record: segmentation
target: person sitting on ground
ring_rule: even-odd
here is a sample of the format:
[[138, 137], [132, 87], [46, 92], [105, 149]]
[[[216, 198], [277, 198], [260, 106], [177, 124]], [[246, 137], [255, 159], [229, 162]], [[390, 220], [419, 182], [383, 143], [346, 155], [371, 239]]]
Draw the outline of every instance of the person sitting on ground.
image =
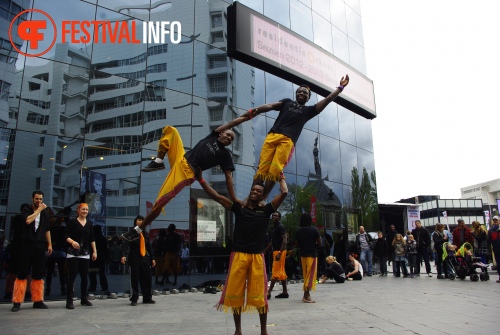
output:
[[349, 262], [346, 268], [346, 278], [349, 280], [362, 280], [363, 276], [363, 269], [360, 263], [357, 259], [357, 255], [353, 253], [350, 253], [348, 257]]
[[329, 278], [335, 279], [334, 280], [338, 283], [344, 283], [346, 279], [346, 276], [344, 270], [340, 264], [339, 264], [334, 256], [329, 256], [325, 258], [327, 266], [326, 267], [325, 274], [320, 278], [319, 283], [322, 284]]

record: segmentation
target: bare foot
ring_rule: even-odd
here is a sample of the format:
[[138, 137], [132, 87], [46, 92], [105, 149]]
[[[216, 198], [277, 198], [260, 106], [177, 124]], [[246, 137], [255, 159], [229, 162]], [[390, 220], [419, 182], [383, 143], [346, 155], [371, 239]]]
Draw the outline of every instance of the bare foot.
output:
[[242, 335], [242, 331], [235, 331], [234, 335]]
[[310, 297], [308, 298], [304, 298], [301, 300], [305, 303], [315, 303], [314, 299], [313, 301]]

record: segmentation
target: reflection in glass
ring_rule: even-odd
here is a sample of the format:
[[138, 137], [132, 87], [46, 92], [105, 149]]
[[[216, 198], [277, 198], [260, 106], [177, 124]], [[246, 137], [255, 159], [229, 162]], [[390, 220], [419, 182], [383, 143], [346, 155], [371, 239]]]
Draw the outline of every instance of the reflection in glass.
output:
[[342, 31], [342, 32], [347, 33], [346, 14], [345, 3], [341, 0], [330, 0], [330, 5], [331, 21], [334, 26]]
[[296, 144], [295, 149], [295, 154], [297, 165], [297, 174], [304, 176], [308, 176], [312, 174], [315, 174], [314, 157], [313, 153], [314, 149], [314, 144], [316, 140], [317, 134], [311, 131], [304, 129], [301, 134]]
[[298, 0], [290, 0], [290, 10], [291, 26], [291, 30], [304, 37], [311, 41], [314, 39], [313, 30], [312, 20], [311, 9], [307, 7], [301, 2]]
[[349, 7], [346, 7], [347, 29], [349, 37], [356, 41], [358, 43], [362, 46], [364, 45], [364, 44], [361, 19], [360, 15], [353, 10]]
[[373, 152], [372, 124], [372, 121], [364, 118], [358, 115], [355, 115], [356, 139], [356, 145], [360, 148]]
[[318, 13], [313, 12], [313, 23], [314, 39], [314, 43], [315, 43], [324, 49], [328, 52], [333, 53], [332, 41], [331, 28], [331, 24], [325, 19], [317, 14]]
[[366, 64], [365, 60], [364, 49], [357, 43], [351, 39], [350, 38], [348, 39], [349, 45], [349, 54], [350, 56], [349, 61], [350, 65], [356, 69], [360, 72], [366, 75]]
[[334, 26], [332, 26], [332, 33], [333, 43], [334, 55], [342, 60], [346, 63], [349, 64], [349, 47], [348, 38], [346, 34], [338, 29]]
[[331, 137], [339, 139], [339, 122], [337, 113], [338, 105], [334, 103], [330, 103], [325, 109], [318, 117], [319, 129], [320, 134], [326, 134]]
[[330, 0], [312, 0], [312, 10], [323, 17], [324, 18], [328, 21], [330, 21]]
[[352, 181], [352, 175], [353, 169], [357, 168], [357, 157], [355, 147], [340, 141], [341, 162], [342, 166], [342, 182], [345, 184], [350, 185]]
[[265, 0], [264, 3], [264, 15], [272, 19], [285, 27], [290, 28], [289, 4], [289, 0], [275, 0], [271, 1]]
[[320, 162], [321, 164], [322, 178], [339, 183], [343, 182], [342, 181], [342, 175], [341, 162], [339, 141], [324, 135], [321, 135], [319, 143]]

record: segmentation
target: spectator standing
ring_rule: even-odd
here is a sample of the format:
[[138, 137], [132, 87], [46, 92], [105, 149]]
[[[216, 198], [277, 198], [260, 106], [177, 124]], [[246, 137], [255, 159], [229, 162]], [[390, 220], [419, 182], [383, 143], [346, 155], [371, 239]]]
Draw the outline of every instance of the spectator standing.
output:
[[[66, 224], [63, 216], [57, 216], [50, 219], [50, 228], [53, 247], [53, 251], [51, 255], [47, 257], [47, 261], [46, 263], [47, 267], [46, 282], [45, 295], [48, 296], [51, 294], [52, 280], [54, 275], [56, 263], [57, 265], [58, 273], [60, 285], [61, 295], [66, 295], [66, 284], [67, 280], [66, 265], [66, 253], [67, 247], [65, 239], [66, 231]], [[71, 212], [71, 208], [69, 206], [69, 214]]]
[[99, 275], [99, 280], [101, 288], [104, 294], [109, 294], [108, 281], [106, 275], [106, 264], [109, 259], [108, 242], [104, 236], [102, 232], [102, 227], [99, 225], [93, 225], [93, 232], [98, 256], [97, 259], [90, 262], [89, 279], [90, 283], [89, 290], [91, 292], [95, 292], [97, 288], [97, 275]]
[[[151, 246], [149, 242], [149, 238], [146, 231], [141, 231], [139, 238], [129, 242], [124, 240], [123, 247], [123, 255], [121, 259], [121, 263], [124, 264], [128, 261], [128, 265], [130, 266], [131, 286], [132, 289], [130, 298], [131, 306], [136, 306], [139, 298], [139, 283], [143, 297], [143, 304], [154, 304], [155, 302], [152, 298], [152, 274], [151, 267], [155, 267], [156, 264]], [[134, 227], [142, 223], [144, 217], [139, 215], [134, 220]]]
[[472, 246], [474, 243], [474, 238], [473, 236], [470, 228], [466, 226], [464, 220], [461, 218], [457, 220], [458, 227], [454, 229], [452, 233], [453, 239], [453, 244], [457, 247], [457, 251], [464, 243], [469, 242]]
[[417, 258], [417, 244], [412, 234], [409, 235], [407, 235], [406, 248], [408, 263], [410, 271], [410, 278], [414, 278], [415, 276], [415, 270]]
[[44, 192], [37, 190], [32, 193], [32, 204], [27, 206], [22, 207], [22, 215], [23, 231], [21, 241], [20, 253], [17, 277], [14, 283], [13, 296], [12, 300], [13, 304], [11, 311], [16, 312], [20, 310], [21, 303], [23, 302], [27, 287], [27, 278], [30, 273], [32, 277], [31, 286], [31, 296], [33, 303], [33, 308], [47, 309], [48, 307], [44, 303], [44, 283], [43, 279], [45, 275], [46, 263], [46, 250], [48, 255], [52, 255], [52, 246], [49, 222], [49, 216], [46, 210], [47, 206], [43, 202]]
[[160, 229], [159, 232], [158, 237], [154, 246], [154, 253], [156, 261], [155, 272], [155, 285], [164, 285], [164, 282], [158, 281], [158, 277], [163, 276], [164, 267], [164, 263], [166, 243], [166, 239], [167, 233], [166, 229]]
[[165, 283], [170, 283], [169, 279], [169, 275], [172, 274], [174, 278], [173, 285], [177, 285], [177, 277], [181, 270], [180, 265], [180, 252], [182, 240], [179, 234], [175, 232], [176, 226], [175, 224], [170, 224], [167, 229], [164, 265], [164, 270], [162, 282]]
[[380, 275], [378, 276], [382, 277], [387, 276], [387, 257], [388, 247], [387, 242], [384, 236], [383, 237], [383, 232], [380, 231], [376, 234], [378, 234], [378, 238], [376, 242], [375, 241], [374, 252], [375, 256], [378, 260], [380, 268]]
[[446, 242], [450, 243], [449, 240], [449, 236], [445, 232], [443, 224], [439, 223], [436, 225], [434, 233], [432, 234], [432, 238], [434, 243], [434, 247], [436, 254], [436, 259], [437, 279], [443, 279], [448, 277], [448, 269], [447, 265], [443, 261], [443, 244]]
[[90, 259], [97, 260], [97, 251], [93, 232], [92, 223], [87, 217], [89, 212], [88, 204], [84, 203], [80, 203], [77, 208], [78, 217], [68, 221], [66, 232], [66, 241], [70, 246], [67, 252], [68, 280], [67, 284], [66, 309], [74, 309], [73, 301], [74, 289], [74, 285], [77, 274], [80, 273], [80, 281], [81, 305], [86, 306], [92, 306], [92, 304], [88, 299], [88, 279], [89, 263]]
[[422, 260], [424, 261], [428, 277], [432, 277], [431, 270], [429, 255], [429, 250], [431, 246], [430, 233], [426, 229], [422, 227], [420, 219], [415, 221], [416, 228], [412, 230], [412, 234], [417, 244], [417, 262], [415, 270], [415, 274], [417, 277], [420, 276], [420, 268]]
[[119, 268], [120, 261], [122, 256], [122, 252], [121, 247], [119, 244], [119, 241], [115, 239], [115, 240], [112, 241], [112, 245], [109, 249], [109, 257], [110, 261], [109, 268], [111, 274], [118, 274], [120, 273]]
[[360, 253], [360, 261], [363, 267], [363, 271], [368, 277], [372, 276], [373, 256], [373, 240], [371, 236], [366, 232], [363, 226], [359, 226], [359, 232], [356, 236], [356, 244], [357, 248]]
[[386, 234], [386, 238], [388, 246], [388, 265], [391, 265], [391, 261], [392, 263], [393, 269], [393, 273], [395, 273], [396, 272], [396, 268], [394, 262], [395, 255], [394, 250], [392, 243], [395, 237], [398, 233], [396, 230], [394, 225], [390, 225], [389, 230]]
[[472, 224], [473, 230], [472, 234], [474, 238], [474, 255], [481, 258], [481, 263], [487, 264], [487, 260], [486, 258], [488, 249], [487, 248], [487, 236], [488, 234], [484, 226], [477, 221], [473, 221]]
[[500, 237], [499, 220], [500, 218], [498, 216], [494, 216], [492, 220], [492, 225], [488, 233], [487, 241], [488, 249], [489, 252], [493, 251], [494, 256], [497, 262], [497, 272], [499, 276], [499, 279], [495, 282], [500, 283], [500, 266], [498, 266], [498, 262], [500, 259]]
[[190, 254], [189, 253], [190, 251], [187, 245], [187, 243], [183, 243], [183, 245], [181, 249], [181, 266], [183, 275], [188, 275], [189, 273], [189, 258]]
[[405, 242], [402, 235], [397, 233], [392, 243], [393, 246], [395, 251], [395, 254], [396, 272], [394, 272], [394, 277], [400, 277], [402, 272], [404, 278], [408, 278], [408, 274], [406, 266], [406, 256], [405, 258], [406, 253]]

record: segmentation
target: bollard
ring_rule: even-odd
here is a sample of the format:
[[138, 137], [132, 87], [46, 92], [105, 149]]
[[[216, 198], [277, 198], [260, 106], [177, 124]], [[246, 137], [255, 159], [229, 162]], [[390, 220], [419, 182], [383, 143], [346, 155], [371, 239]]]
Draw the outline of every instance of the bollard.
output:
[[191, 287], [190, 292], [195, 293], [199, 292], [198, 291], [198, 289], [196, 288], [192, 288]]
[[159, 296], [161, 292], [158, 290], [153, 290], [153, 295], [158, 296]]
[[173, 294], [179, 294], [179, 290], [175, 289], [172, 289], [171, 292]]
[[88, 300], [95, 300], [95, 298], [94, 294], [88, 294]]
[[118, 294], [114, 292], [110, 294], [110, 298], [113, 299], [117, 299], [118, 298]]
[[130, 296], [130, 294], [128, 293], [122, 293], [122, 297], [125, 298], [129, 298]]
[[161, 292], [163, 293], [161, 294], [166, 295], [170, 295], [170, 291], [169, 290], [165, 290]]

